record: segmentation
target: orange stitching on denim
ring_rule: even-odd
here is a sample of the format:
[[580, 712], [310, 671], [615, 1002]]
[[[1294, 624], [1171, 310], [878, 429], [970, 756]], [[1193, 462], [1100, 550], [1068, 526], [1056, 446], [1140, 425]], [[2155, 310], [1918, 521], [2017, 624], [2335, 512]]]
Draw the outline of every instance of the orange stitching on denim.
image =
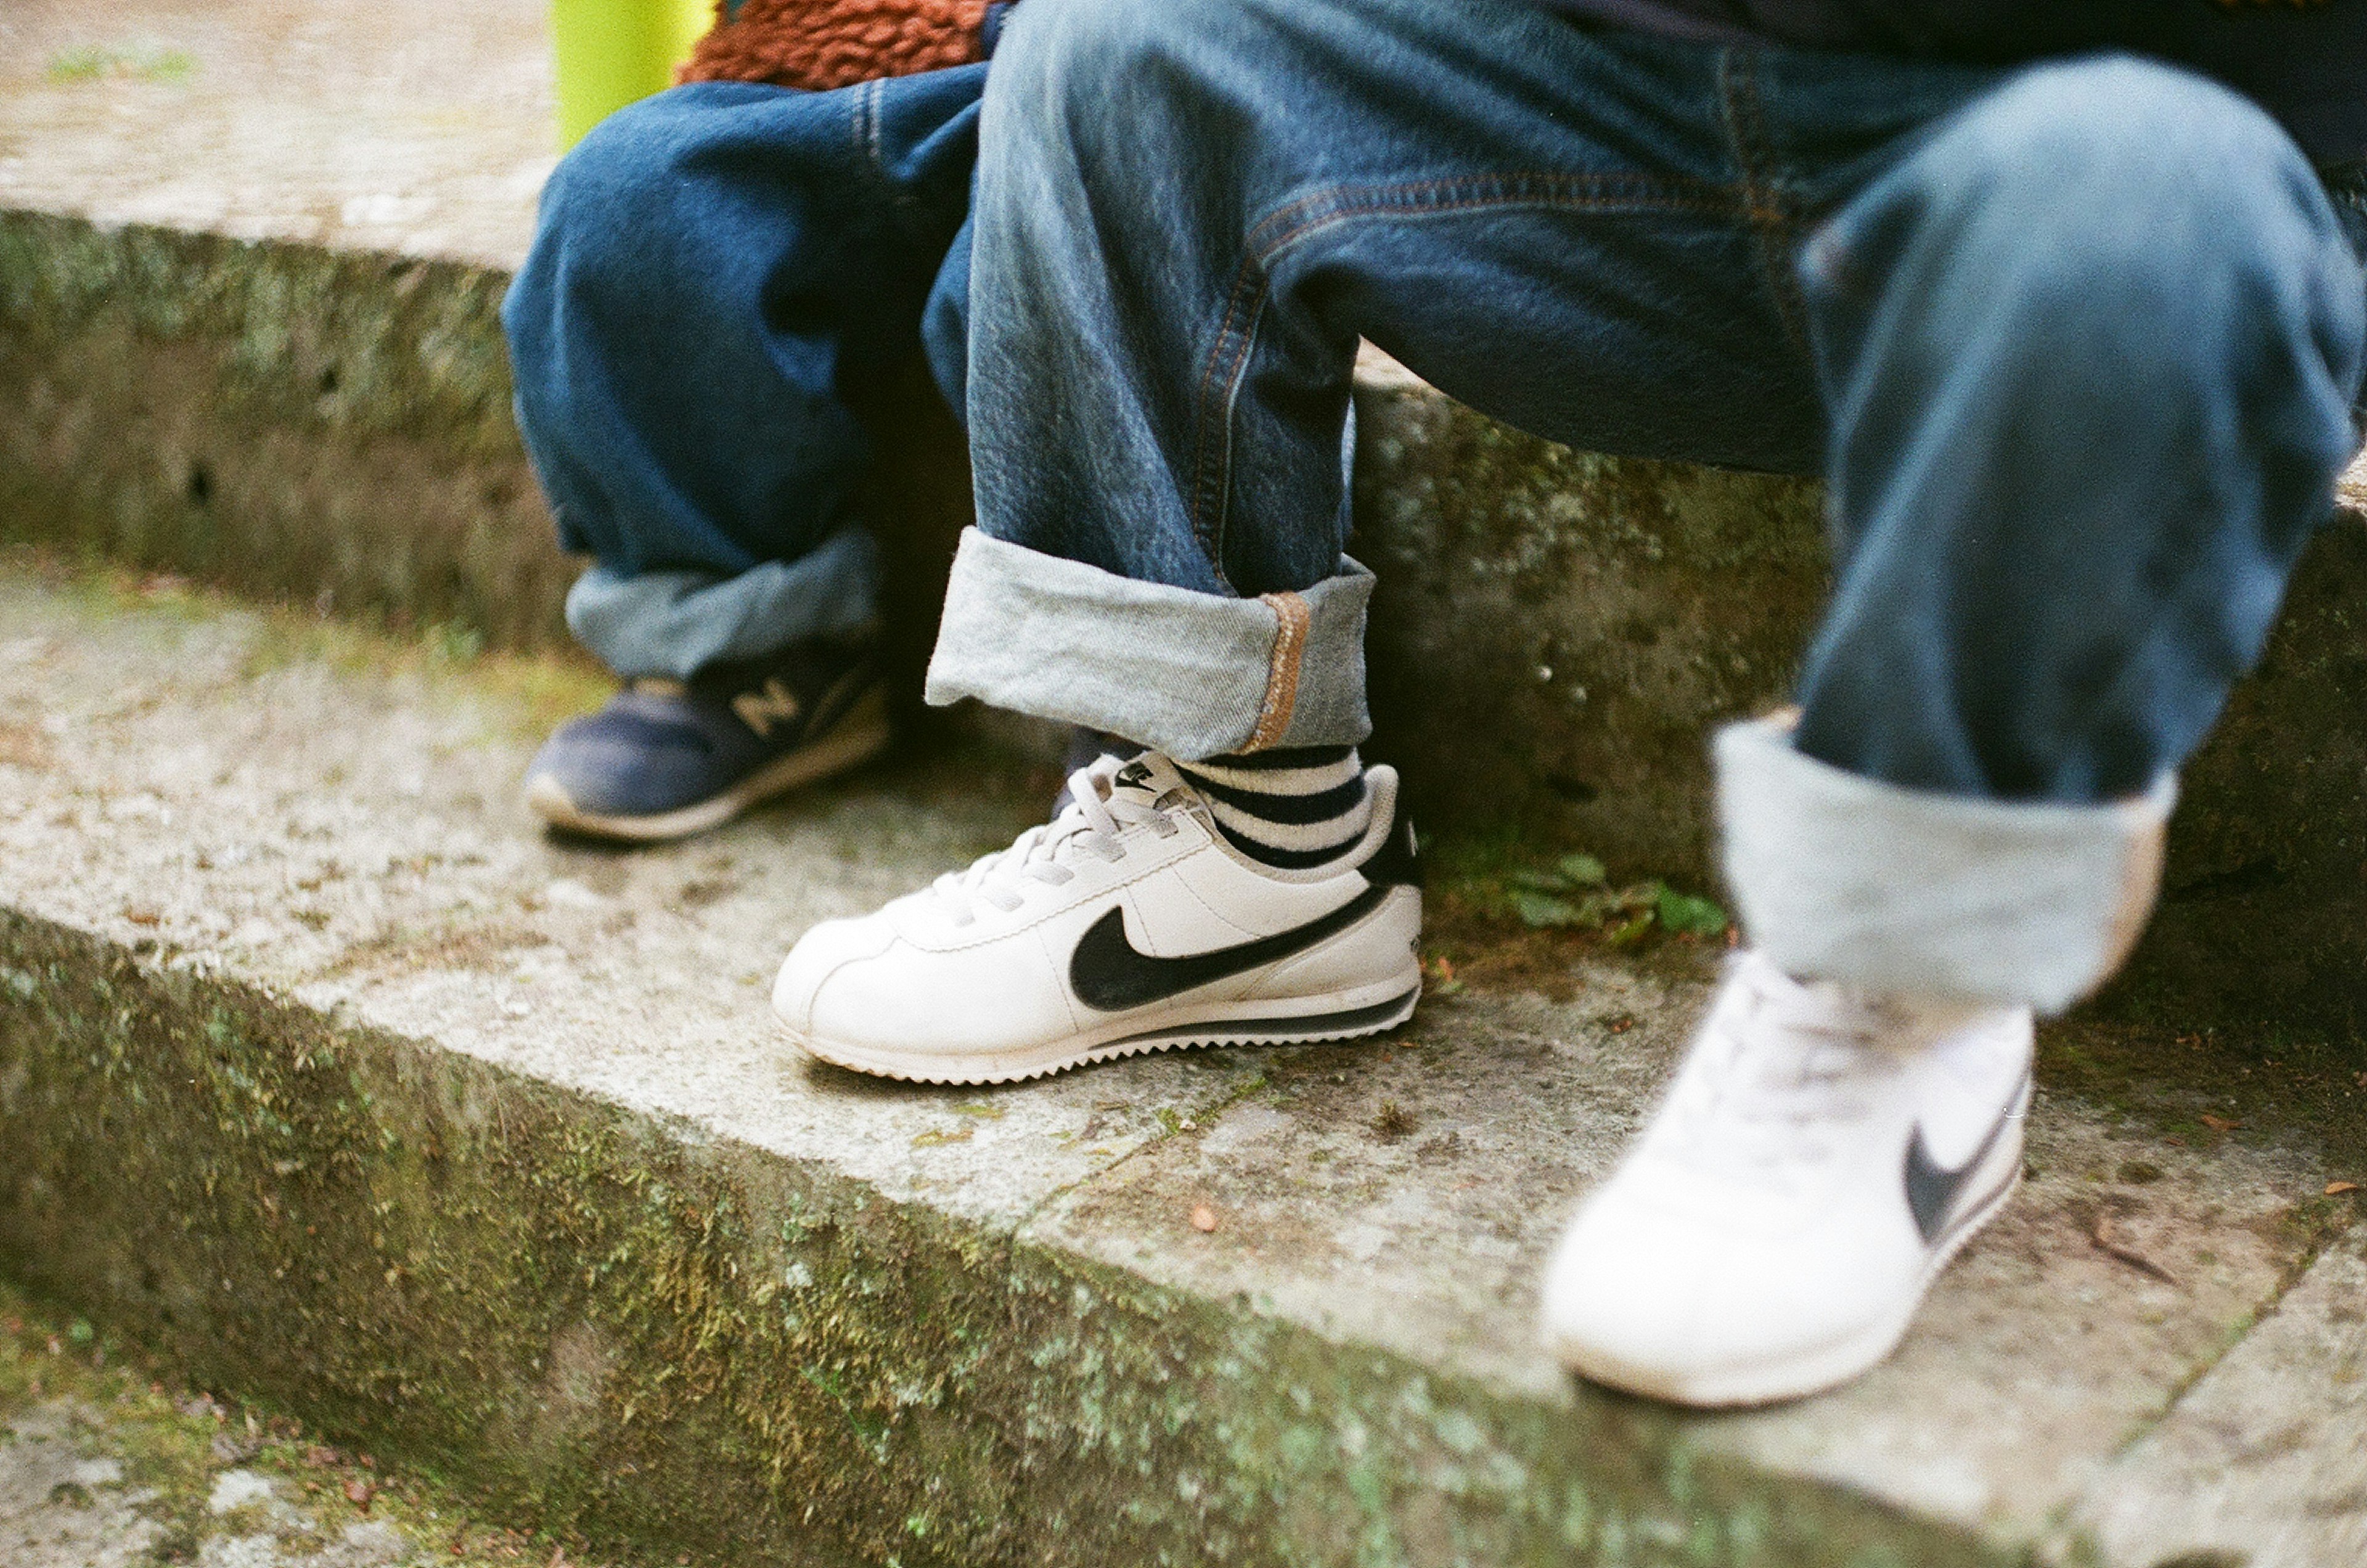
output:
[[[1251, 258], [1244, 257], [1217, 335], [1212, 343], [1195, 399], [1197, 413], [1193, 485], [1189, 512], [1190, 524], [1220, 583], [1227, 581], [1222, 558], [1222, 536], [1228, 507], [1230, 413], [1240, 370], [1229, 376], [1227, 395], [1220, 404], [1210, 401], [1209, 389], [1226, 357], [1227, 346], [1245, 295], [1263, 296], [1262, 270]], [[1218, 429], [1211, 434], [1211, 423], [1219, 406], [1224, 412]], [[1206, 520], [1212, 493], [1216, 516], [1213, 527]], [[1244, 367], [1248, 358], [1246, 348], [1240, 357]]]
[[1274, 611], [1278, 624], [1271, 654], [1267, 688], [1259, 718], [1242, 751], [1254, 751], [1273, 746], [1286, 733], [1294, 712], [1299, 684], [1304, 647], [1311, 623], [1311, 609], [1303, 596], [1294, 591], [1261, 595], [1261, 600]]

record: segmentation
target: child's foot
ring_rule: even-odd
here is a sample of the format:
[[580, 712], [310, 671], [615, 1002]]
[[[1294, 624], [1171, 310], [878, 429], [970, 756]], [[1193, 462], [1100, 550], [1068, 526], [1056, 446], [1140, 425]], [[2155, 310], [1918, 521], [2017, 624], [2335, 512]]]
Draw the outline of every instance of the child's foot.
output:
[[830, 921], [809, 931], [784, 962], [773, 1002], [795, 1042], [818, 1058], [857, 1070], [924, 1082], [997, 1083], [1170, 1046], [1333, 1040], [1381, 1032], [1410, 1016], [1421, 987], [1414, 948], [1421, 916], [1411, 829], [1396, 820], [1397, 775], [1385, 766], [1365, 772], [1370, 821], [1332, 859], [1305, 869], [1278, 869], [1237, 848], [1217, 826], [1206, 797], [1162, 756], [1148, 752], [1124, 764], [1106, 757], [1070, 778], [1071, 802], [1051, 824], [1028, 829], [1014, 845], [863, 919]]
[[1873, 999], [1830, 985], [1801, 985], [1754, 954], [1736, 961], [1659, 1110], [1614, 1173], [1586, 1200], [1546, 1268], [1541, 1321], [1546, 1347], [1569, 1369], [1617, 1388], [1696, 1406], [1752, 1404], [1804, 1395], [1851, 1379], [1882, 1360], [1897, 1344], [1932, 1278], [2004, 1202], [2022, 1174], [2022, 1119], [2029, 1102], [2033, 1022], [2026, 1008], [1945, 1010]]
[[648, 842], [680, 838], [715, 827], [760, 800], [851, 767], [878, 753], [889, 739], [884, 689], [869, 649], [814, 642], [762, 661], [710, 667], [688, 682], [646, 680], [631, 682], [600, 711], [561, 727], [530, 764], [526, 782], [528, 805], [555, 827], [611, 839]]

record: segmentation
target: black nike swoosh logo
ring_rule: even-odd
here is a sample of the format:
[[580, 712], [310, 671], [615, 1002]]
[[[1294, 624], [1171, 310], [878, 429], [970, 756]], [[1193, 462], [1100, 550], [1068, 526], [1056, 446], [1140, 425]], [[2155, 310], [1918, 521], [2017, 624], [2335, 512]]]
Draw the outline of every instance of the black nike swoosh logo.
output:
[[2007, 1128], [2027, 1108], [2028, 1087], [2026, 1079], [2009, 1106], [1970, 1156], [1959, 1166], [1952, 1168], [1939, 1165], [1930, 1152], [1920, 1123], [1915, 1129], [1907, 1152], [1904, 1177], [1908, 1204], [1926, 1246], [1933, 1244], [1942, 1233], [1965, 1185], [1991, 1153]]
[[1330, 914], [1281, 933], [1200, 953], [1169, 957], [1146, 954], [1134, 948], [1126, 932], [1122, 907], [1113, 907], [1082, 935], [1072, 954], [1070, 975], [1072, 990], [1087, 1006], [1104, 1012], [1116, 1012], [1161, 1000], [1195, 987], [1282, 960], [1315, 945], [1357, 922], [1387, 897], [1388, 886], [1375, 884]]

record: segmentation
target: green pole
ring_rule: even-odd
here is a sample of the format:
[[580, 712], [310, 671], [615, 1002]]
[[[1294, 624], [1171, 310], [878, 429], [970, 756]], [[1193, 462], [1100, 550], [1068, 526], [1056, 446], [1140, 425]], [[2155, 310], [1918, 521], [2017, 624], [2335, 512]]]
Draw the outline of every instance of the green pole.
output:
[[551, 0], [550, 25], [555, 52], [561, 149], [571, 148], [606, 115], [672, 85], [672, 72], [714, 19], [713, 0]]

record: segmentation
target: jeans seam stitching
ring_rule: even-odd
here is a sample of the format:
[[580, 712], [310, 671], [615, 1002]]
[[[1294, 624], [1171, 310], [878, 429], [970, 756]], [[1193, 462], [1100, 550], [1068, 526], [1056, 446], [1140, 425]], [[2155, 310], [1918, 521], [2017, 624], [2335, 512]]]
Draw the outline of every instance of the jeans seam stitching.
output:
[[859, 176], [877, 179], [878, 173], [876, 160], [868, 155], [872, 145], [867, 127], [871, 110], [871, 100], [868, 91], [858, 90], [849, 95], [850, 103], [848, 127], [850, 151]]
[[1806, 324], [1806, 307], [1796, 277], [1780, 241], [1794, 226], [1794, 217], [1769, 175], [1772, 165], [1772, 144], [1766, 132], [1755, 67], [1739, 50], [1722, 51], [1717, 75], [1720, 99], [1729, 140], [1742, 181], [1746, 219], [1753, 231], [1761, 267], [1786, 334], [1799, 352], [1814, 356]]
[[[1629, 182], [1629, 176], [1576, 175], [1538, 172], [1516, 172], [1499, 175], [1446, 178], [1377, 186], [1335, 186], [1314, 192], [1268, 215], [1249, 231], [1253, 254], [1263, 261], [1307, 232], [1328, 222], [1389, 210], [1445, 212], [1493, 206], [1530, 206], [1564, 210], [1592, 210], [1625, 207], [1640, 211], [1693, 211], [1715, 215], [1751, 217], [1750, 205], [1738, 206], [1718, 187], [1701, 184], [1682, 187], [1644, 180], [1632, 180], [1632, 188], [1603, 189], [1614, 182]], [[1259, 243], [1258, 235], [1276, 223], [1330, 203], [1336, 210], [1296, 221], [1274, 238]], [[1420, 200], [1421, 196], [1462, 186], [1475, 186], [1481, 193], [1445, 202]], [[1542, 189], [1508, 188], [1530, 186]]]
[[[1395, 209], [1410, 217], [1430, 217], [1496, 208], [1534, 208], [1544, 210], [1581, 211], [1617, 209], [1640, 212], [1695, 212], [1709, 216], [1735, 216], [1732, 209], [1711, 205], [1665, 201], [1644, 204], [1626, 198], [1574, 199], [1507, 195]], [[1331, 225], [1375, 216], [1390, 209], [1358, 207], [1321, 214], [1308, 220], [1270, 242], [1256, 258], [1263, 262], [1269, 261], [1297, 242]]]
[[[1680, 186], [1627, 176], [1576, 175], [1541, 172], [1453, 177], [1369, 187], [1331, 186], [1270, 213], [1249, 231], [1248, 246], [1203, 370], [1198, 392], [1199, 422], [1190, 517], [1194, 532], [1219, 581], [1229, 584], [1221, 557], [1229, 495], [1231, 421], [1265, 295], [1266, 265], [1281, 251], [1323, 227], [1392, 210], [1433, 215], [1497, 207], [1531, 206], [1554, 210], [1598, 210], [1615, 208], [1734, 216], [1735, 203], [1710, 186]], [[1426, 194], [1471, 186], [1476, 194], [1451, 201], [1421, 200]], [[1288, 225], [1263, 243], [1258, 237], [1279, 220]], [[1212, 398], [1211, 388], [1222, 378], [1222, 400]], [[1249, 325], [1236, 326], [1246, 310]]]
[[[1198, 390], [1199, 422], [1191, 509], [1191, 524], [1218, 581], [1230, 588], [1222, 559], [1223, 535], [1229, 498], [1230, 426], [1240, 382], [1254, 337], [1254, 328], [1239, 331], [1240, 350], [1230, 350], [1237, 333], [1235, 322], [1246, 306], [1252, 322], [1261, 311], [1264, 291], [1264, 270], [1256, 256], [1244, 256], [1206, 361]], [[1226, 391], [1221, 400], [1211, 399], [1210, 389], [1222, 373]]]

